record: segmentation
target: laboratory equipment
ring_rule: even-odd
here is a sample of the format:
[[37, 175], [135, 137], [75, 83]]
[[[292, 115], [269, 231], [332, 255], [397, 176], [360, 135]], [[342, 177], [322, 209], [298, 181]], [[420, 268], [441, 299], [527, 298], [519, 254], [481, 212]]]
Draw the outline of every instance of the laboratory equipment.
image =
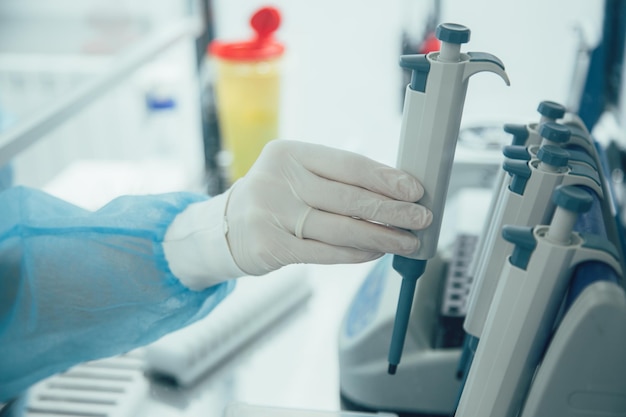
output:
[[[401, 276], [392, 268], [392, 255], [387, 255], [377, 262], [366, 277], [350, 305], [342, 322], [339, 337], [340, 390], [345, 406], [349, 409], [364, 410], [377, 410], [404, 413], [451, 415], [454, 411], [462, 381], [457, 376], [457, 369], [461, 356], [461, 344], [453, 345], [462, 329], [462, 316], [447, 314], [448, 328], [443, 328], [440, 322], [442, 306], [446, 291], [441, 287], [448, 265], [454, 263], [454, 259], [463, 259], [462, 253], [471, 253], [473, 240], [470, 236], [460, 235], [454, 247], [456, 251], [448, 258], [440, 254], [430, 260], [416, 290], [403, 358], [403, 365], [393, 377], [387, 373], [385, 367], [388, 351], [388, 341], [391, 336]], [[462, 281], [463, 269], [460, 264], [453, 271], [458, 273], [457, 282]]]
[[[505, 124], [502, 129], [512, 136], [511, 145], [516, 146], [526, 146], [539, 143], [540, 139], [538, 131], [538, 127], [541, 123], [550, 122], [554, 122], [563, 117], [566, 111], [565, 107], [560, 104], [549, 101], [542, 101], [539, 105], [537, 109], [540, 115], [539, 123], [535, 123], [526, 125], [512, 124]], [[509, 183], [505, 170], [499, 170], [497, 176], [496, 184], [494, 186], [495, 193], [493, 197], [494, 201], [491, 205], [488, 213], [487, 218], [493, 218], [500, 209], [501, 201], [505, 190]], [[491, 242], [498, 233], [492, 222], [486, 222], [478, 242], [477, 253], [482, 253], [487, 242]], [[476, 257], [470, 268], [469, 275], [473, 280], [476, 275], [477, 268], [484, 267], [478, 263], [486, 259], [486, 257]]]
[[550, 347], [544, 355], [542, 364], [535, 375], [533, 383], [527, 395], [521, 417], [569, 415], [583, 414], [596, 416], [615, 415], [623, 415], [626, 408], [624, 386], [624, 375], [626, 375], [626, 361], [621, 360], [626, 344], [626, 333], [624, 324], [626, 319], [626, 299], [622, 288], [611, 279], [612, 272], [605, 267], [596, 265], [596, 270], [578, 274], [573, 277], [573, 284], [588, 281], [590, 275], [601, 279], [589, 284], [570, 307], [551, 340]]
[[436, 254], [444, 205], [446, 198], [468, 82], [471, 75], [484, 71], [496, 73], [509, 83], [503, 64], [494, 56], [486, 53], [460, 53], [461, 45], [469, 41], [470, 30], [462, 25], [448, 23], [437, 26], [436, 35], [441, 42], [441, 51], [423, 55], [401, 56], [400, 66], [413, 70], [411, 82], [406, 91], [397, 166], [420, 179], [425, 191], [420, 203], [433, 212], [433, 221], [427, 229], [416, 233], [421, 243], [417, 252], [407, 257], [394, 256], [393, 267], [403, 276], [393, 333], [391, 339], [388, 372], [394, 374], [401, 358], [417, 279], [423, 274], [426, 268], [426, 261]]
[[[592, 158], [595, 162], [591, 164], [597, 168], [601, 164], [597, 157], [597, 153], [590, 135], [578, 117], [567, 110], [562, 104], [547, 100], [539, 103], [537, 110], [540, 115], [538, 122], [534, 122], [523, 125], [515, 124], [504, 124], [504, 131], [512, 135], [512, 146], [529, 148], [536, 155], [537, 148], [544, 139], [540, 133], [541, 125], [557, 122], [568, 128], [569, 134], [551, 124], [555, 141], [564, 140], [566, 146], [576, 149], [570, 151], [571, 161], [583, 159], [587, 161]], [[474, 282], [474, 288], [482, 287], [486, 269], [497, 269], [497, 266], [484, 265], [490, 262], [501, 263], [501, 258], [489, 256], [490, 251], [485, 248], [494, 248], [497, 241], [501, 241], [500, 232], [501, 223], [496, 219], [501, 219], [503, 210], [502, 201], [506, 194], [511, 181], [511, 176], [505, 169], [498, 172], [492, 203], [486, 218], [495, 219], [491, 222], [487, 222], [480, 236], [476, 253], [480, 255], [475, 257], [470, 267], [469, 276]], [[523, 159], [529, 157], [528, 152], [507, 148], [504, 152], [516, 152], [517, 157], [512, 154], [510, 159]], [[472, 312], [466, 321], [467, 330], [471, 334], [475, 334], [476, 330], [472, 328], [473, 324]], [[487, 303], [475, 301], [475, 297], [471, 297], [469, 310], [473, 311], [477, 305], [490, 305]], [[480, 294], [484, 297], [493, 292], [487, 291], [483, 292], [477, 289], [473, 294]], [[610, 204], [606, 204], [605, 208], [610, 210]], [[583, 148], [585, 152], [578, 150]]]
[[[620, 241], [617, 230], [619, 222], [615, 217], [613, 196], [604, 176], [601, 151], [597, 149], [591, 137], [575, 115], [564, 115], [562, 125], [550, 122], [538, 124], [542, 144], [534, 144], [526, 148], [515, 146], [505, 148], [504, 152], [507, 159], [503, 166], [510, 174], [504, 183], [505, 186], [493, 205], [499, 204], [494, 221], [490, 224], [492, 236], [486, 236], [486, 243], [491, 238], [496, 240], [481, 249], [476, 258], [482, 266], [491, 272], [486, 273], [479, 267], [472, 289], [465, 325], [468, 335], [459, 370], [465, 378], [470, 364], [475, 370], [472, 360], [475, 353], [484, 349], [496, 349], [493, 338], [489, 343], [479, 339], [487, 314], [502, 314], [494, 311], [494, 303], [501, 302], [501, 293], [494, 295], [497, 285], [505, 285], [500, 283], [500, 272], [505, 265], [517, 255], [518, 245], [512, 250], [512, 244], [496, 233], [508, 224], [531, 226], [538, 224], [545, 224], [546, 219], [540, 220], [538, 213], [532, 214], [533, 210], [544, 210], [542, 216], [551, 216], [554, 209], [554, 203], [545, 199], [541, 195], [550, 195], [550, 184], [578, 184], [585, 187], [596, 198], [594, 220], [585, 219], [577, 229], [584, 229], [594, 225], [593, 232], [602, 235], [605, 242], [612, 247], [621, 248]], [[557, 361], [561, 367], [556, 371], [552, 362], [545, 363], [541, 369], [549, 369], [551, 381], [559, 381], [559, 387], [550, 389], [533, 387], [532, 391], [535, 398], [528, 397], [527, 402], [529, 406], [528, 416], [545, 414], [532, 414], [541, 409], [560, 410], [551, 415], [565, 415], [568, 408], [588, 407], [592, 416], [592, 411], [601, 413], [607, 410], [616, 410], [620, 408], [615, 402], [601, 410], [588, 403], [569, 404], [563, 397], [571, 395], [577, 390], [586, 391], [584, 380], [597, 382], [598, 386], [609, 391], [614, 389], [614, 370], [608, 371], [611, 366], [606, 364], [602, 375], [585, 371], [575, 372], [571, 370], [577, 362], [568, 362], [551, 355], [551, 361]], [[529, 375], [535, 372], [537, 359], [541, 352], [534, 351], [535, 358], [525, 357], [531, 364], [522, 371], [517, 369], [518, 375], [513, 371], [506, 370], [508, 381], [499, 380], [504, 385], [516, 392], [516, 397], [508, 391], [509, 397], [505, 394], [500, 393], [502, 401], [494, 401], [500, 407], [509, 407], [508, 414], [501, 408], [493, 414], [489, 414], [487, 403], [494, 400], [488, 394], [484, 396], [477, 392], [477, 386], [484, 382], [466, 381], [472, 384], [472, 393], [463, 392], [465, 397], [463, 407], [467, 407], [467, 414], [460, 415], [516, 415], [520, 408], [520, 403], [528, 391]], [[541, 185], [549, 187], [533, 197], [527, 196], [511, 206], [507, 200], [511, 195], [526, 189], [531, 174], [528, 168], [532, 170], [532, 175], [542, 175], [539, 171], [552, 172], [546, 177], [538, 180]], [[617, 344], [624, 343], [620, 340], [619, 325], [612, 327], [615, 318], [606, 319], [606, 328], [612, 328], [611, 334], [587, 349], [604, 350], [598, 343]], [[619, 307], [608, 306], [615, 302], [612, 297], [620, 298], [621, 288], [613, 288], [614, 294], [606, 296], [603, 291], [610, 291], [605, 287], [600, 287], [603, 300], [588, 309], [614, 308], [620, 318]], [[561, 345], [557, 348], [564, 357], [570, 358], [578, 354], [585, 344], [581, 337], [574, 347]], [[593, 274], [594, 279], [611, 279], [616, 282], [621, 281], [612, 270], [608, 271], [596, 267]], [[621, 250], [614, 250], [614, 260], [619, 272], [623, 259]], [[525, 326], [530, 326], [524, 318], [526, 313], [515, 308], [517, 318], [523, 321]], [[588, 315], [571, 325], [581, 327], [586, 320], [590, 320]], [[528, 205], [512, 217], [508, 216], [524, 205]], [[555, 325], [549, 318], [544, 316], [547, 326]], [[545, 262], [558, 264], [558, 260], [553, 257]], [[493, 362], [493, 351], [489, 351], [489, 362]], [[580, 363], [584, 361], [584, 357], [579, 355], [576, 360]], [[478, 414], [474, 414], [475, 408], [484, 407]], [[514, 136], [524, 129], [513, 129]], [[567, 166], [567, 170], [557, 168], [555, 165]], [[521, 359], [511, 359], [511, 363], [519, 363]], [[575, 281], [580, 274], [574, 273], [572, 280]], [[518, 365], [505, 365], [501, 362], [498, 366], [510, 366], [514, 368]], [[609, 361], [615, 360], [615, 355], [609, 355]], [[524, 342], [532, 337], [523, 335]], [[537, 405], [537, 397], [541, 398], [541, 405]], [[484, 342], [490, 346], [486, 348], [481, 347]], [[562, 178], [555, 183], [552, 181], [558, 177]], [[570, 299], [575, 291], [570, 289]], [[564, 382], [569, 378], [573, 378], [575, 382], [570, 381]], [[589, 394], [587, 400], [597, 394]], [[579, 400], [586, 395], [580, 394]], [[503, 221], [501, 216], [509, 218]], [[549, 399], [550, 394], [554, 394], [553, 398]], [[590, 236], [590, 240], [598, 240]], [[561, 330], [568, 334], [569, 330]], [[502, 326], [498, 327], [502, 331]]]
[[[558, 186], [553, 195], [553, 201], [557, 207], [549, 226], [524, 227], [520, 226], [505, 226], [502, 233], [506, 240], [514, 244], [514, 250], [503, 268], [496, 293], [455, 415], [459, 417], [472, 416], [515, 416], [520, 411], [533, 377], [558, 318], [559, 311], [567, 292], [571, 273], [578, 266], [589, 261], [608, 265], [617, 275], [621, 274], [620, 254], [610, 242], [600, 235], [573, 232], [580, 213], [588, 212], [594, 203], [599, 204], [597, 197], [583, 187], [575, 186]], [[578, 404], [566, 404], [569, 409], [585, 409], [596, 412], [605, 408], [594, 404], [595, 398], [610, 394], [588, 388]], [[596, 210], [595, 224], [604, 224], [600, 210]], [[555, 415], [569, 415], [565, 409]]]
[[30, 417], [45, 415], [70, 416], [85, 416], [100, 415], [110, 417], [133, 417], [137, 416], [148, 395], [149, 383], [143, 374], [144, 360], [140, 351], [133, 351], [124, 355], [81, 364], [74, 367], [62, 373], [42, 381], [31, 388], [23, 400], [23, 413], [16, 412], [15, 416]]
[[[504, 149], [505, 161], [495, 192], [488, 218], [494, 219], [486, 225], [470, 274], [473, 283], [468, 301], [464, 327], [468, 335], [462, 361], [459, 372], [465, 375], [475, 352], [500, 274], [501, 269], [512, 249], [512, 245], [504, 240], [500, 232], [505, 224], [526, 225], [545, 224], [555, 208], [551, 201], [539, 196], [549, 195], [557, 184], [582, 184], [592, 188], [602, 201], [601, 208], [609, 240], [619, 248], [621, 244], [615, 216], [614, 201], [607, 182], [602, 174], [602, 160], [593, 140], [578, 117], [557, 103], [545, 101], [540, 103], [538, 110], [542, 116], [539, 122], [526, 125], [505, 125], [505, 130], [512, 134], [514, 145]], [[562, 164], [560, 169], [553, 164]], [[522, 196], [526, 191], [532, 194]]]
[[[374, 370], [384, 362], [384, 342], [391, 333], [393, 293], [398, 290], [397, 276], [389, 258], [380, 261], [368, 275], [345, 316], [339, 340], [341, 392], [348, 406], [363, 409], [459, 416], [520, 415], [527, 417], [547, 415], [568, 415], [582, 411], [594, 416], [626, 411], [626, 386], [623, 382], [626, 369], [621, 353], [626, 347], [626, 298], [622, 274], [623, 252], [618, 241], [612, 242], [609, 231], [618, 224], [615, 215], [606, 216], [605, 207], [612, 205], [610, 189], [603, 186], [603, 167], [595, 162], [602, 159], [600, 151], [592, 156], [578, 146], [570, 146], [572, 128], [550, 122], [541, 124], [542, 143], [532, 146], [512, 145], [504, 148], [506, 168], [513, 173], [505, 178], [507, 195], [500, 199], [500, 215], [512, 222], [521, 221], [527, 225], [507, 225], [499, 218], [491, 218], [505, 230], [496, 251], [509, 247], [499, 260], [503, 278], [494, 279], [498, 290], [485, 300], [489, 317], [481, 338], [467, 337], [459, 324], [463, 319], [464, 296], [467, 292], [468, 256], [479, 257], [485, 253], [472, 253], [478, 236], [467, 236], [460, 230], [451, 254], [439, 253], [430, 263], [416, 290], [402, 371], [392, 378]], [[556, 244], [548, 240], [565, 240], [573, 228], [573, 244]], [[515, 264], [535, 263], [515, 275]], [[578, 216], [567, 211], [578, 207], [589, 212]], [[472, 361], [473, 353], [482, 355], [480, 361]], [[490, 205], [492, 213], [498, 198], [492, 198]], [[560, 262], [559, 254], [566, 253], [566, 261]], [[445, 287], [439, 284], [442, 276], [446, 276]], [[507, 290], [507, 297], [503, 298], [503, 285]], [[555, 200], [549, 200], [556, 188]]]
[[252, 39], [240, 42], [228, 42], [217, 39], [210, 43], [209, 52], [215, 59], [215, 88], [217, 111], [223, 149], [222, 159], [230, 183], [245, 175], [257, 158], [267, 142], [278, 138], [281, 73], [281, 61], [285, 46], [274, 38], [274, 33], [280, 27], [281, 17], [280, 12], [275, 7], [262, 7], [251, 17], [250, 24], [255, 31]]
[[506, 187], [500, 189], [500, 196], [496, 198], [498, 207], [494, 212], [489, 223], [491, 229], [485, 243], [476, 257], [482, 261], [475, 275], [465, 325], [466, 332], [479, 338], [494, 293], [501, 268], [512, 251], [512, 245], [504, 240], [499, 231], [507, 224], [526, 226], [538, 224], [545, 224], [552, 215], [554, 208], [552, 201], [541, 197], [552, 193], [559, 184], [579, 184], [592, 188], [600, 196], [604, 196], [597, 167], [574, 162], [574, 158], [584, 160], [584, 154], [571, 153], [550, 143], [564, 143], [569, 141], [571, 135], [569, 129], [552, 121], [541, 125], [539, 130], [540, 136], [546, 144], [531, 147], [511, 146], [504, 149], [505, 160], [503, 166], [503, 171], [508, 173]]

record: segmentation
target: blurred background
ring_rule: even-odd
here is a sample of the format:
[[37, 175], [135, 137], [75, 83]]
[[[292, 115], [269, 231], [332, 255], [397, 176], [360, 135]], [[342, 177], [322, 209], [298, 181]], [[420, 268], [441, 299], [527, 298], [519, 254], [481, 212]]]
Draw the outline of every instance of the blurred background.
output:
[[[220, 172], [220, 141], [213, 100], [214, 73], [207, 47], [211, 40], [237, 41], [251, 38], [250, 16], [267, 2], [252, 0], [88, 0], [1, 0], [0, 7], [0, 153], [3, 163], [11, 162], [16, 183], [42, 187], [84, 205], [97, 198], [99, 204], [118, 193], [180, 189], [205, 190], [212, 194], [223, 190], [229, 181]], [[285, 46], [281, 67], [279, 138], [308, 141], [355, 151], [389, 164], [394, 165], [406, 76], [398, 66], [399, 54], [418, 52], [438, 22], [449, 21], [464, 24], [472, 30], [469, 50], [493, 53], [503, 61], [512, 82], [510, 88], [488, 76], [478, 75], [469, 87], [463, 120], [464, 126], [499, 126], [504, 122], [534, 121], [539, 100], [554, 100], [575, 109], [579, 105], [591, 51], [599, 44], [602, 34], [605, 3], [579, 0], [568, 2], [567, 8], [557, 1], [424, 0], [291, 2], [278, 0], [269, 4], [279, 9], [283, 18], [274, 38]], [[74, 197], [75, 191], [99, 183], [101, 196]]]

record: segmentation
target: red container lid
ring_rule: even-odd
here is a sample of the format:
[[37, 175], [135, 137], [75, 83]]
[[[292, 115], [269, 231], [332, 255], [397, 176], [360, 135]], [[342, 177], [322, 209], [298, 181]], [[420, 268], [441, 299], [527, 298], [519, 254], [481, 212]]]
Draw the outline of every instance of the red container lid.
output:
[[274, 34], [280, 25], [281, 16], [279, 11], [273, 7], [265, 7], [260, 9], [251, 17], [250, 24], [254, 30], [255, 35], [251, 40], [236, 42], [225, 42], [217, 40], [213, 41], [209, 44], [208, 50], [212, 55], [226, 60], [241, 61], [253, 61], [276, 58], [282, 55], [284, 51], [284, 45], [274, 39]]

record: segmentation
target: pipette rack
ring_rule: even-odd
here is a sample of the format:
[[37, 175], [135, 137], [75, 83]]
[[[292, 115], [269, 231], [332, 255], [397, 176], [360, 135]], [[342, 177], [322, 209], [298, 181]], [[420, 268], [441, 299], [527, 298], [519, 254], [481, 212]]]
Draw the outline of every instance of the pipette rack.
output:
[[[525, 125], [507, 125], [504, 130], [513, 136], [516, 149], [505, 148], [504, 167], [518, 166], [526, 171], [503, 172], [494, 186], [487, 225], [470, 247], [440, 248], [437, 259], [418, 282], [402, 365], [394, 377], [385, 373], [385, 344], [390, 336], [399, 278], [385, 258], [370, 271], [344, 318], [339, 338], [341, 393], [348, 407], [370, 410], [390, 411], [405, 415], [454, 415], [458, 417], [535, 417], [551, 415], [626, 416], [626, 363], [623, 356], [626, 349], [626, 293], [624, 289], [622, 231], [610, 182], [607, 178], [604, 153], [575, 114], [568, 113], [558, 103], [542, 102], [539, 107], [541, 115], [539, 122]], [[569, 243], [550, 243], [559, 250], [569, 250], [573, 255], [566, 260], [550, 255], [539, 240], [546, 239], [556, 222], [555, 212], [561, 209], [552, 196], [564, 188], [589, 193], [594, 201], [589, 212], [576, 215]], [[475, 277], [480, 264], [495, 261], [485, 256], [494, 252], [495, 244], [500, 255], [498, 275], [486, 309], [480, 326], [467, 330], [467, 323], [474, 311], [466, 308], [479, 298]], [[533, 330], [529, 330], [531, 319], [522, 307], [538, 301], [507, 293], [506, 283], [523, 286], [534, 280], [541, 285], [558, 279], [563, 283], [539, 309], [549, 306], [550, 314], [535, 319]], [[510, 344], [516, 352], [520, 345], [536, 343], [519, 356], [512, 354], [510, 363], [495, 365], [507, 341], [501, 337], [521, 337]], [[463, 319], [446, 317], [449, 294], [456, 294], [455, 311], [467, 312], [464, 331], [459, 324]], [[458, 291], [459, 283], [449, 279], [450, 272], [465, 277], [464, 285], [470, 285], [469, 299]], [[459, 272], [454, 260], [475, 249], [470, 266]], [[512, 205], [503, 204], [504, 193], [514, 193], [518, 201]], [[519, 192], [544, 175], [534, 192]], [[502, 236], [503, 229], [510, 231], [512, 226], [517, 237]], [[537, 263], [532, 276], [522, 267]], [[441, 326], [452, 322], [457, 322], [454, 332]], [[508, 324], [501, 320], [505, 310], [510, 314]], [[527, 215], [534, 208], [541, 207], [541, 214]], [[517, 232], [534, 238], [526, 242]], [[516, 324], [521, 329], [519, 333], [511, 330]], [[510, 216], [511, 210], [520, 210], [516, 216]], [[462, 345], [458, 333], [466, 335]], [[549, 190], [540, 186], [552, 183]], [[456, 292], [447, 286], [456, 285]], [[568, 138], [559, 137], [558, 130]]]

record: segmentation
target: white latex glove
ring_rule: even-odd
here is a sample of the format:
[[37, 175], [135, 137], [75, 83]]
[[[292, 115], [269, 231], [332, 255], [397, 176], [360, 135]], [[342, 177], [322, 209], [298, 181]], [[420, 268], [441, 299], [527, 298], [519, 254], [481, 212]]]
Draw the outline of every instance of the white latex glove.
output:
[[405, 172], [381, 164], [358, 154], [308, 143], [280, 140], [276, 140], [267, 145], [247, 175], [236, 183], [231, 192], [226, 210], [227, 239], [234, 261], [248, 275], [261, 275], [293, 263], [333, 264], [363, 262], [375, 259], [386, 253], [406, 255], [415, 251], [419, 244], [418, 239], [404, 228], [418, 230], [428, 226], [432, 220], [432, 213], [416, 203], [423, 195], [423, 188], [417, 180]]

